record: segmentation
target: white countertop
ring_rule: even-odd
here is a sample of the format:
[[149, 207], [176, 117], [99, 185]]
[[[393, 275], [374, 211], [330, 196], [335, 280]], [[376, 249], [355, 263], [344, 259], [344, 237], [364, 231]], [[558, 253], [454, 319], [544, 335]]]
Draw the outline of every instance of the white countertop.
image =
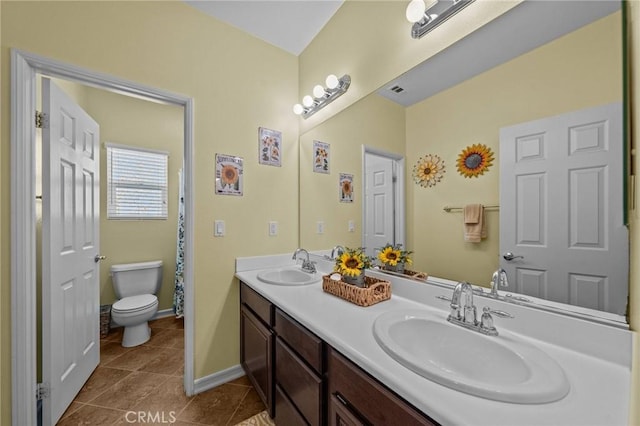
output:
[[[556, 360], [564, 370], [571, 386], [569, 394], [559, 401], [545, 404], [512, 404], [477, 397], [445, 387], [422, 377], [399, 364], [380, 348], [373, 337], [372, 325], [377, 316], [387, 311], [413, 309], [428, 309], [446, 319], [449, 303], [436, 299], [435, 295], [451, 296], [451, 292], [446, 289], [397, 277], [392, 277], [371, 271], [372, 276], [383, 277], [392, 282], [392, 299], [367, 307], [360, 307], [327, 293], [323, 292], [321, 283], [302, 286], [282, 286], [266, 284], [257, 279], [257, 274], [264, 269], [292, 265], [291, 254], [236, 259], [236, 277], [273, 303], [374, 377], [435, 420], [444, 425], [531, 425], [576, 426], [593, 425], [602, 426], [627, 425], [630, 393], [631, 332], [551, 313], [486, 299], [475, 303], [508, 311], [515, 315], [515, 319], [494, 319], [496, 327], [525, 338]], [[327, 271], [331, 264], [320, 262], [320, 271]]]

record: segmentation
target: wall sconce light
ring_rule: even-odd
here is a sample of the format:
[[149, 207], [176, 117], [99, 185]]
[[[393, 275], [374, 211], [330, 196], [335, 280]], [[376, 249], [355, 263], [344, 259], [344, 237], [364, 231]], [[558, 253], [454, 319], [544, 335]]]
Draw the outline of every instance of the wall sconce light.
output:
[[327, 77], [325, 82], [326, 88], [321, 85], [315, 85], [312, 92], [313, 96], [309, 95], [303, 96], [302, 103], [295, 104], [292, 111], [297, 115], [301, 115], [306, 119], [346, 92], [350, 85], [351, 79], [349, 75], [344, 75], [339, 79], [334, 75], [332, 74]]
[[473, 2], [475, 0], [411, 0], [406, 9], [406, 17], [408, 21], [413, 23], [411, 30], [411, 35], [414, 39], [418, 39], [422, 37], [430, 31]]

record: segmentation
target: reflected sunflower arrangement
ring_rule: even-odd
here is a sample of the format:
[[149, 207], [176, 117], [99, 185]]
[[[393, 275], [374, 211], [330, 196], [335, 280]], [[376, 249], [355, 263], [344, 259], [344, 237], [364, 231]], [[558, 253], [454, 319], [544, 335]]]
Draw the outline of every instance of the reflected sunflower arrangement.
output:
[[410, 256], [413, 252], [411, 251], [402, 250], [402, 245], [398, 244], [394, 245], [388, 243], [383, 247], [379, 248], [378, 259], [383, 265], [396, 266], [399, 264], [404, 264], [411, 265], [412, 263]]
[[465, 148], [458, 157], [457, 162], [457, 169], [460, 174], [466, 178], [477, 177], [489, 169], [494, 159], [494, 155], [491, 149], [483, 144], [475, 144]]
[[364, 253], [364, 248], [356, 248], [354, 249], [346, 248], [342, 255], [336, 259], [334, 270], [344, 276], [351, 277], [357, 277], [364, 273], [364, 269], [371, 267], [371, 258]]
[[437, 155], [428, 154], [420, 158], [413, 169], [413, 176], [415, 183], [423, 187], [432, 187], [442, 180], [445, 169], [444, 161]]

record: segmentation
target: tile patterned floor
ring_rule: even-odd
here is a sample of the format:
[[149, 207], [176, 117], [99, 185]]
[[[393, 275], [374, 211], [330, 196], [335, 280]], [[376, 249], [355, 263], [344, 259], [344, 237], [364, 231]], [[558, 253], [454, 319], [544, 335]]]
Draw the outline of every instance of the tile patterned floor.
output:
[[265, 407], [247, 378], [243, 377], [192, 397], [187, 397], [183, 390], [183, 356], [184, 338], [183, 321], [170, 317], [150, 322], [152, 333], [151, 339], [143, 345], [132, 348], [121, 347], [122, 328], [117, 328], [101, 341], [101, 362], [58, 423], [59, 426], [82, 425], [132, 425], [172, 424], [177, 426], [196, 425], [234, 425], [263, 411]]

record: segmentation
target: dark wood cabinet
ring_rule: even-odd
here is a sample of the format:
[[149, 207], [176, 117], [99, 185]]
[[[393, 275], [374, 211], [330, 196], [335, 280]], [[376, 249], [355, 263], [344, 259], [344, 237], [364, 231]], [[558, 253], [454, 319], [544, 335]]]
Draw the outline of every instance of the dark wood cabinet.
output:
[[399, 425], [407, 426], [414, 425], [426, 425], [433, 426], [438, 424], [430, 419], [407, 403], [332, 348], [330, 347], [328, 357], [328, 390], [331, 400], [332, 410], [337, 411], [337, 416], [332, 413], [329, 421], [330, 425], [346, 424]]
[[[268, 301], [243, 285], [243, 290], [241, 294], [241, 315], [240, 319], [241, 333], [241, 364], [247, 376], [266, 406], [270, 416], [274, 416], [274, 383], [273, 376], [274, 334], [269, 323], [265, 323], [255, 312], [252, 308], [256, 306], [260, 309], [265, 308], [265, 301], [270, 309], [271, 305]], [[270, 313], [267, 318], [272, 318]], [[246, 295], [251, 295], [247, 299]]]
[[241, 282], [241, 365], [268, 409], [269, 414], [278, 426], [339, 426], [400, 425], [404, 426], [423, 425], [433, 426], [438, 424], [409, 404], [385, 386], [350, 361], [313, 333], [245, 284]]

